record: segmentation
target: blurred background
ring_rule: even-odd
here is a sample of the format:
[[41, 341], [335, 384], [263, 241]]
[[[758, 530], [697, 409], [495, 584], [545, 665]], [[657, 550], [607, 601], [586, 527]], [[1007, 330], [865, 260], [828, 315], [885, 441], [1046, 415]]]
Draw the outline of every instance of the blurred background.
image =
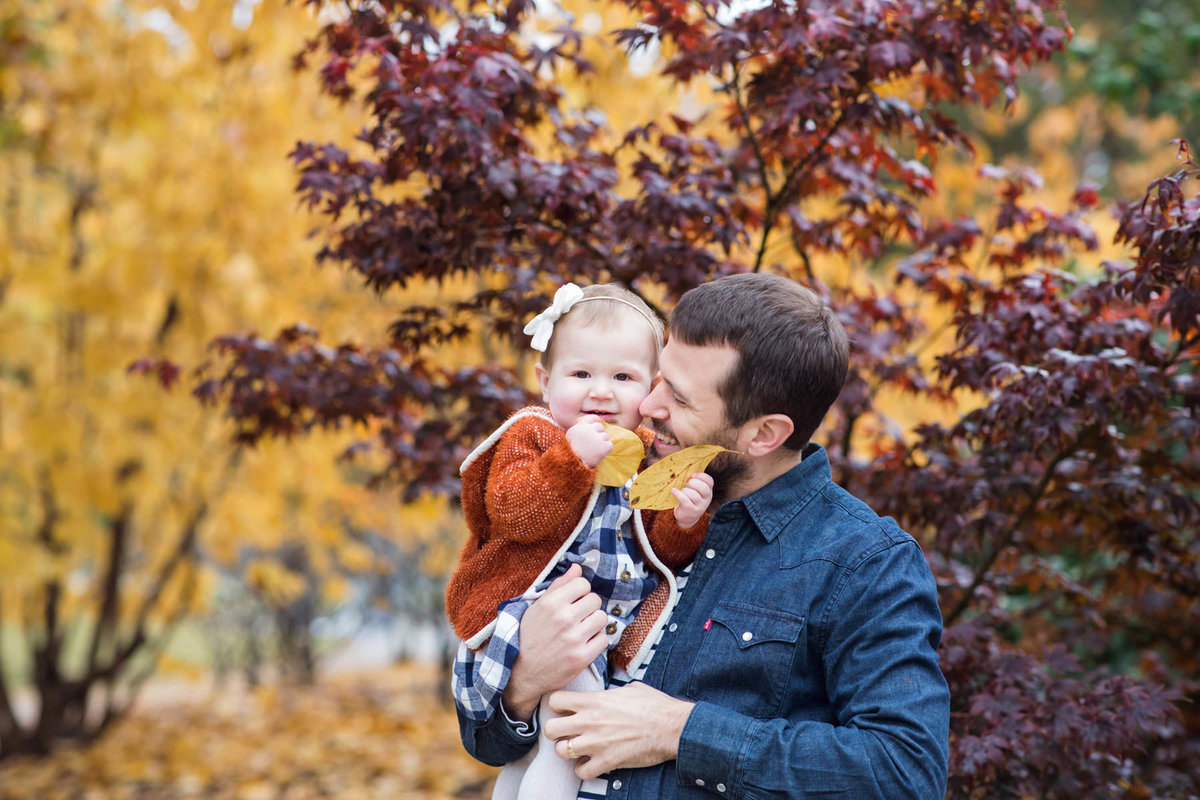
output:
[[[299, 141], [351, 142], [368, 120], [359, 101], [339, 102], [321, 91], [317, 62], [296, 69], [295, 58], [341, 5], [274, 0], [0, 0], [0, 697], [0, 798], [284, 798], [485, 797], [493, 773], [462, 754], [447, 697], [447, 660], [456, 644], [442, 614], [442, 590], [465, 531], [453, 504], [371, 479], [372, 466], [339, 458], [365, 430], [350, 428], [236, 445], [236, 422], [192, 396], [191, 368], [212, 359], [210, 341], [230, 333], [268, 335], [301, 321], [330, 341], [378, 342], [404, 303], [439, 303], [455, 287], [412, 284], [399, 293], [376, 295], [348, 272], [315, 264], [324, 221], [301, 203], [290, 153]], [[1065, 53], [1030, 71], [1012, 108], [964, 110], [961, 122], [980, 148], [975, 160], [939, 161], [929, 213], [969, 213], [976, 201], [978, 164], [1030, 164], [1044, 177], [1036, 195], [1058, 203], [1088, 181], [1107, 199], [1135, 197], [1176, 162], [1170, 141], [1200, 124], [1200, 11], [1191, 0], [1070, 0], [1065, 5], [1076, 35]], [[695, 116], [709, 99], [676, 88], [652, 70], [653, 52], [630, 61], [614, 45], [589, 42], [595, 73], [562, 78], [569, 97], [602, 107], [618, 131], [657, 107]], [[622, 9], [569, 0], [561, 6], [539, 3], [539, 14], [575, 13], [585, 32], [620, 26]], [[439, 355], [447, 365], [492, 360], [526, 370], [529, 357], [513, 348], [449, 345]], [[141, 359], [170, 359], [188, 369], [138, 374]], [[1103, 259], [1116, 221], [1096, 215]], [[895, 400], [900, 420], [925, 413]]]

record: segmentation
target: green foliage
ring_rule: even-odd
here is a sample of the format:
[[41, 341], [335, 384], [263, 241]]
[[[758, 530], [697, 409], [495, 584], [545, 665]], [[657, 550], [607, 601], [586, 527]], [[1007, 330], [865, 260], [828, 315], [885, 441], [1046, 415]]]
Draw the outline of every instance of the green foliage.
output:
[[1193, 3], [1180, 0], [1147, 0], [1132, 7], [1128, 3], [1102, 0], [1094, 3], [1093, 13], [1078, 14], [1088, 32], [1079, 34], [1067, 50], [1068, 60], [1083, 66], [1081, 87], [1119, 105], [1132, 114], [1156, 116], [1166, 114], [1176, 117], [1185, 128], [1197, 121], [1200, 110], [1200, 9]]

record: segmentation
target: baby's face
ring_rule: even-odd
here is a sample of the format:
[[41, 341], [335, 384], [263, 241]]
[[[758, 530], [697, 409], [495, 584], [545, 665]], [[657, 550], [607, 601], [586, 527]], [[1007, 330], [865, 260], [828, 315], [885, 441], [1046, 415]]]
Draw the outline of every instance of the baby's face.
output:
[[557, 423], [565, 430], [586, 414], [595, 414], [614, 424], [630, 429], [636, 428], [643, 419], [638, 407], [651, 389], [655, 351], [653, 336], [645, 324], [606, 326], [593, 324], [573, 325], [569, 323], [557, 326], [554, 332], [554, 355], [551, 368], [547, 371], [538, 366], [538, 376], [544, 399]]

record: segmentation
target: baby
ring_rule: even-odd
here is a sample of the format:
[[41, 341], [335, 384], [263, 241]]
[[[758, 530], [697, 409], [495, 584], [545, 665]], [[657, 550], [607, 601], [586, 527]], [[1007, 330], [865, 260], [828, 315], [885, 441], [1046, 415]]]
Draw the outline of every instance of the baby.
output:
[[[643, 660], [656, 631], [636, 626], [626, 631], [642, 609], [654, 621], [674, 591], [673, 569], [690, 562], [707, 529], [706, 510], [712, 498], [712, 478], [702, 473], [693, 476], [682, 490], [674, 490], [679, 505], [669, 513], [630, 510], [628, 487], [603, 487], [596, 482], [596, 466], [613, 449], [604, 421], [635, 431], [646, 446], [654, 436], [641, 425], [640, 405], [651, 389], [664, 336], [662, 324], [638, 296], [613, 284], [581, 288], [569, 283], [557, 291], [552, 306], [525, 327], [533, 348], [544, 354], [534, 369], [547, 407], [528, 407], [512, 416], [462, 462], [462, 502], [470, 534], [446, 591], [447, 614], [462, 640], [454, 670], [455, 701], [466, 717], [482, 723], [496, 712], [519, 648], [519, 622], [527, 606], [574, 563], [580, 564], [606, 614], [609, 650], [565, 688], [576, 690], [605, 688], [608, 658], [621, 668]], [[544, 734], [528, 756], [503, 768], [492, 798], [576, 798], [580, 783], [571, 763], [560, 760]], [[538, 710], [542, 723], [550, 712], [544, 702]]]

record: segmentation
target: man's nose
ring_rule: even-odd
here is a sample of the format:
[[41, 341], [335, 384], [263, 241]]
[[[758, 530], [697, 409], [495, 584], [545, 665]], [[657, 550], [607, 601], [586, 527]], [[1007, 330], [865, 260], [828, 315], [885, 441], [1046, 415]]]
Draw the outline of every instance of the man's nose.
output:
[[639, 405], [639, 411], [644, 417], [657, 418], [665, 418], [665, 414], [663, 414], [664, 406], [660, 398], [660, 393], [663, 389], [663, 384], [660, 378], [654, 384], [650, 392]]

